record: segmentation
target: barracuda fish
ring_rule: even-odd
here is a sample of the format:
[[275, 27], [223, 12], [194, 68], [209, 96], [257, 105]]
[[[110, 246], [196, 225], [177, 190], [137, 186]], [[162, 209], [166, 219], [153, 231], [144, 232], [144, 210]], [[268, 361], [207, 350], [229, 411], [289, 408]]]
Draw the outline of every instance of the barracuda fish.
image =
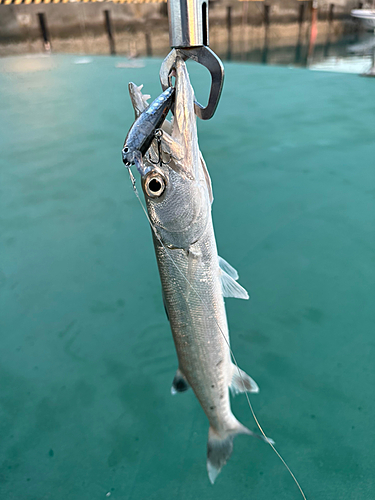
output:
[[[174, 116], [172, 122], [164, 121], [161, 142], [163, 153], [171, 157], [168, 165], [160, 161], [157, 167], [145, 157], [145, 175], [142, 175], [142, 184], [149, 218], [153, 231], [153, 239], [162, 286], [164, 304], [170, 324], [178, 358], [178, 368], [172, 384], [172, 395], [192, 388], [210, 423], [207, 448], [207, 469], [210, 481], [214, 482], [222, 467], [230, 457], [233, 447], [233, 438], [238, 434], [254, 434], [235, 418], [231, 410], [228, 388], [235, 394], [248, 391], [256, 394], [259, 390], [254, 380], [231, 362], [228, 327], [224, 301], [224, 297], [248, 299], [248, 293], [237, 282], [238, 274], [234, 268], [218, 255], [211, 214], [212, 193], [210, 177], [198, 145], [193, 91], [185, 63], [177, 55], [175, 65], [176, 79]], [[129, 83], [130, 96], [137, 116], [148, 108], [139, 87]], [[150, 150], [150, 159], [156, 155], [155, 143]]]

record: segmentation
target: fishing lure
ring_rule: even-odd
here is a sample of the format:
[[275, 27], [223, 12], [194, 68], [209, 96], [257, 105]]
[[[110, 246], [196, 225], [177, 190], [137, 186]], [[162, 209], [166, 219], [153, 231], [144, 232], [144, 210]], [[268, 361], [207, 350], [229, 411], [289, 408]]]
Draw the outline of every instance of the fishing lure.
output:
[[124, 164], [128, 167], [135, 164], [141, 175], [145, 175], [145, 168], [143, 164], [143, 157], [150, 147], [152, 142], [155, 137], [155, 132], [159, 130], [174, 102], [175, 91], [174, 87], [170, 86], [157, 98], [153, 101], [149, 107], [142, 112], [132, 125], [126, 137], [122, 151], [122, 157]]

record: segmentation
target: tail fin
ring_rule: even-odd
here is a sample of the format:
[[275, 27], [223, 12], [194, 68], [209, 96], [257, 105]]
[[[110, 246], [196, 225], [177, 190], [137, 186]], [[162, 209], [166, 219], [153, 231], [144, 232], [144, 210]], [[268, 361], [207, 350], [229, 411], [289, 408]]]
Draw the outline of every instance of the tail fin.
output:
[[274, 444], [273, 440], [269, 438], [264, 438], [264, 436], [254, 433], [241, 424], [239, 421], [235, 420], [234, 428], [230, 429], [224, 435], [217, 433], [211, 426], [209, 429], [207, 448], [207, 468], [209, 479], [213, 485], [222, 468], [230, 458], [233, 450], [233, 439], [238, 434], [247, 434], [258, 438], [270, 443]]
[[230, 430], [225, 433], [225, 436], [219, 435], [211, 426], [209, 429], [209, 433], [207, 447], [207, 468], [209, 479], [213, 485], [222, 468], [230, 458], [233, 450], [233, 440], [236, 434], [254, 434], [236, 420], [236, 424], [235, 428]]

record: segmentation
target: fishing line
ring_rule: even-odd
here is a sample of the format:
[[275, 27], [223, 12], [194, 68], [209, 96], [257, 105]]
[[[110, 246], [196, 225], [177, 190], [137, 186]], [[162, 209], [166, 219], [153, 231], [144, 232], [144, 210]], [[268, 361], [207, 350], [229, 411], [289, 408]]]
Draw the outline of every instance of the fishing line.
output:
[[[254, 420], [265, 440], [271, 447], [289, 473], [299, 490], [304, 500], [307, 500], [305, 495], [297, 479], [283, 458], [272, 443], [272, 441], [267, 437], [256, 416], [248, 394], [242, 374], [229, 342], [216, 319], [215, 314], [213, 317], [216, 324], [229, 349], [233, 361], [238, 371], [239, 376], [240, 376], [246, 398]], [[206, 304], [201, 296], [194, 286], [191, 283], [181, 270], [162, 241], [156, 230], [140, 197], [136, 185], [136, 180], [129, 166], [127, 167], [134, 192], [140, 204], [152, 230], [158, 240], [166, 252], [166, 254], [174, 266], [194, 292], [208, 312], [210, 313], [210, 306]]]

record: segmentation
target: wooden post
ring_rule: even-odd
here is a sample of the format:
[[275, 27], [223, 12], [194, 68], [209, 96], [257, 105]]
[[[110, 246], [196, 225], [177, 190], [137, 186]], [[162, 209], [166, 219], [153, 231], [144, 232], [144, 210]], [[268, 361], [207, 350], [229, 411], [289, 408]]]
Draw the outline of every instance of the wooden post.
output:
[[334, 17], [334, 4], [331, 3], [329, 7], [328, 17], [328, 21], [330, 25], [333, 21]]
[[167, 2], [162, 2], [160, 8], [160, 15], [163, 17], [168, 17], [168, 11]]
[[304, 3], [300, 3], [299, 7], [298, 22], [299, 27], [298, 32], [298, 36], [295, 54], [295, 63], [298, 65], [301, 59], [302, 39], [302, 30], [304, 18], [305, 10], [305, 5]]
[[304, 3], [300, 3], [299, 8], [298, 23], [299, 27], [298, 34], [298, 42], [296, 43], [301, 44], [302, 28], [304, 20], [305, 6], [305, 4]]
[[266, 28], [268, 28], [270, 24], [270, 5], [266, 4], [264, 4], [264, 23]]
[[39, 23], [41, 35], [42, 36], [43, 44], [45, 51], [51, 51], [51, 45], [49, 31], [48, 29], [46, 17], [44, 13], [38, 13], [37, 15]]
[[146, 32], [145, 33], [146, 49], [146, 53], [148, 57], [152, 57], [152, 51], [151, 38], [150, 33]]
[[304, 3], [300, 3], [299, 8], [299, 14], [298, 19], [299, 29], [300, 31], [303, 23], [304, 17], [305, 4]]
[[104, 11], [105, 21], [105, 25], [109, 43], [110, 55], [115, 55], [116, 54], [114, 37], [113, 37], [111, 21], [110, 17], [110, 13], [109, 9]]
[[329, 57], [329, 52], [331, 44], [331, 36], [332, 24], [334, 16], [334, 4], [330, 4], [329, 6], [328, 17], [328, 30], [326, 42], [324, 48], [324, 57]]
[[267, 65], [268, 59], [269, 37], [270, 15], [270, 5], [266, 4], [264, 4], [264, 15], [263, 19], [265, 28], [264, 39], [264, 44], [262, 54], [262, 63]]
[[231, 6], [227, 6], [227, 19], [226, 17], [227, 29], [228, 33], [231, 32], [232, 26], [232, 8]]
[[232, 8], [231, 6], [227, 6], [227, 16], [226, 20], [227, 28], [228, 39], [227, 52], [227, 60], [231, 60], [232, 52]]

